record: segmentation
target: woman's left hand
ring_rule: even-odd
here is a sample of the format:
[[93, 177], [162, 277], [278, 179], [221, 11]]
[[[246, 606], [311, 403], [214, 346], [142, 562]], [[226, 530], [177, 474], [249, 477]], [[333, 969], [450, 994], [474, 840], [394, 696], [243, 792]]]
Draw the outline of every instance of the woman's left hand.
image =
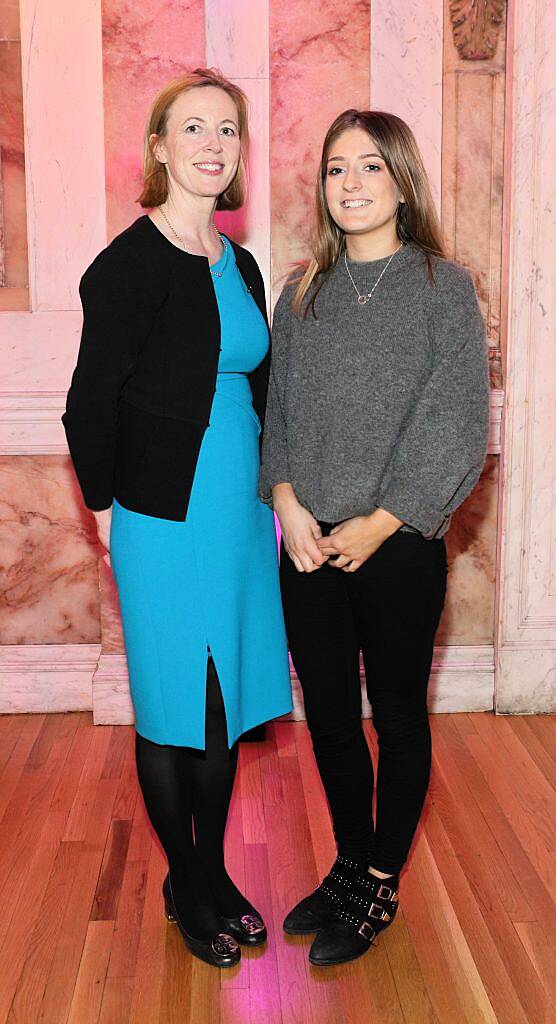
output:
[[400, 519], [383, 509], [378, 509], [369, 516], [360, 516], [349, 519], [335, 527], [328, 536], [318, 539], [317, 543], [322, 553], [329, 556], [329, 565], [342, 569], [347, 572], [354, 572], [370, 557], [375, 553], [385, 540], [398, 530], [404, 524]]

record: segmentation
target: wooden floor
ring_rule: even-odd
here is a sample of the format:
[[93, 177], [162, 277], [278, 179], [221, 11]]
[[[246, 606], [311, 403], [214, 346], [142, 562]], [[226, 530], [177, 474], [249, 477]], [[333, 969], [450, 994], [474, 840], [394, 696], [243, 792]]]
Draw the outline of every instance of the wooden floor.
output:
[[325, 874], [334, 854], [328, 821], [304, 723], [283, 723], [271, 728], [265, 744], [243, 746], [228, 834], [229, 871], [265, 915], [270, 930], [267, 950], [244, 955], [239, 968], [220, 972], [192, 959], [177, 932], [162, 916], [160, 888], [165, 869], [159, 846], [153, 841], [136, 784], [131, 727], [93, 727], [89, 713], [63, 715], [0, 716], [0, 1022], [27, 1024], [150, 1024], [176, 1022], [183, 1024], [360, 1024], [545, 1024], [556, 1021], [556, 883], [555, 836], [556, 720], [552, 717], [495, 717], [491, 714], [433, 715], [434, 766], [430, 792], [408, 869], [402, 875], [400, 912], [393, 926], [363, 959], [340, 968], [314, 969], [307, 962], [308, 939], [286, 939], [281, 930], [283, 914]]

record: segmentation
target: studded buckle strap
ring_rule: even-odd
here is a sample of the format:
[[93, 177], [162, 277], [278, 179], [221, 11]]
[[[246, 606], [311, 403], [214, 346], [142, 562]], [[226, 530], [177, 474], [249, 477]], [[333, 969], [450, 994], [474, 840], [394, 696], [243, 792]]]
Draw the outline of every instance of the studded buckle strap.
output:
[[368, 911], [368, 916], [382, 921], [389, 922], [390, 920], [390, 915], [381, 907], [377, 904], [373, 902], [370, 907]]
[[365, 920], [358, 929], [358, 933], [363, 937], [370, 942], [374, 940], [376, 933], [370, 924]]
[[378, 889], [376, 893], [377, 898], [389, 900], [394, 902], [398, 902], [398, 896], [397, 891], [383, 884], [381, 884]]

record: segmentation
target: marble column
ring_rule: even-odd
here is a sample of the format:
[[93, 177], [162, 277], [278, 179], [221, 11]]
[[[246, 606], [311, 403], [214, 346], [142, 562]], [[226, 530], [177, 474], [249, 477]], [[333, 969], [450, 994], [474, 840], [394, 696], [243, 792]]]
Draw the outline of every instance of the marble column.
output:
[[513, 74], [507, 94], [507, 153], [512, 165], [505, 251], [509, 292], [505, 429], [503, 452], [504, 480], [500, 545], [499, 606], [496, 677], [496, 710], [501, 713], [530, 713], [556, 711], [556, 498], [555, 477], [556, 455], [556, 347], [553, 341], [556, 329], [556, 260], [553, 252], [556, 229], [556, 132], [556, 8], [546, 0], [516, 0], [510, 25], [509, 50]]
[[401, 5], [395, 0], [371, 0], [371, 61], [370, 101], [373, 109], [393, 113], [405, 120], [415, 134], [431, 184], [433, 195], [439, 208], [441, 192], [443, 59], [443, 0], [425, 0], [417, 3]]

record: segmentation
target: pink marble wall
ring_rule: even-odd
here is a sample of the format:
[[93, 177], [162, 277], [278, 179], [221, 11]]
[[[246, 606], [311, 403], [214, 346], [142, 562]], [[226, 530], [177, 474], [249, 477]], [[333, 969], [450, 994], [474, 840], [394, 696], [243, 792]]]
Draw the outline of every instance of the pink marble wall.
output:
[[[73, 29], [39, 5], [36, 22], [31, 0], [21, 0], [29, 43], [23, 74], [29, 76], [25, 126], [28, 166], [33, 167], [33, 189], [29, 193], [29, 223], [34, 312], [18, 325], [10, 315], [9, 393], [26, 397], [21, 422], [34, 418], [25, 455], [0, 459], [1, 492], [10, 498], [1, 506], [2, 560], [8, 582], [1, 643], [95, 643], [102, 632], [104, 654], [123, 652], [117, 597], [111, 573], [96, 557], [92, 518], [82, 509], [61, 436], [59, 449], [42, 446], [43, 394], [62, 403], [77, 342], [75, 287], [85, 264], [101, 246], [142, 212], [134, 201], [139, 191], [142, 137], [148, 105], [162, 83], [205, 61], [205, 52], [248, 89], [254, 107], [257, 209], [239, 218], [245, 237], [267, 269], [269, 222], [271, 271], [275, 299], [288, 266], [308, 253], [314, 185], [323, 135], [334, 116], [347, 106], [369, 106], [373, 68], [376, 94], [386, 107], [389, 90], [378, 91], [377, 81], [411, 82], [417, 98], [407, 109], [420, 117], [418, 39], [425, 38], [442, 64], [443, 105], [428, 103], [434, 138], [430, 144], [437, 179], [442, 168], [442, 217], [451, 253], [473, 269], [489, 329], [493, 385], [501, 387], [501, 258], [505, 52], [503, 32], [493, 61], [463, 62], [455, 49], [446, 6], [444, 22], [424, 0], [412, 5], [380, 0], [390, 22], [380, 24], [378, 0], [304, 0], [303, 4], [273, 0], [243, 8], [230, 30], [230, 6], [243, 0], [157, 0], [103, 0], [83, 0], [83, 6], [63, 0]], [[448, 540], [451, 569], [449, 595], [439, 634], [441, 644], [491, 645], [495, 588], [498, 458], [491, 455], [479, 488], [456, 516]], [[4, 122], [9, 144], [2, 152], [6, 224], [13, 223], [8, 288], [0, 288], [0, 303], [27, 305], [25, 211], [18, 4], [5, 0], [0, 13], [0, 85], [7, 84], [12, 116]], [[80, 103], [60, 134], [62, 173], [58, 169], [51, 141], [58, 116], [69, 113], [61, 82], [75, 79], [75, 65], [83, 62], [89, 55]], [[59, 75], [48, 99], [49, 130], [44, 129], [38, 96], [53, 53]], [[73, 229], [58, 247], [49, 247], [56, 218]], [[428, 69], [427, 96], [438, 96], [437, 76]], [[105, 178], [102, 167], [102, 91], [104, 110]], [[262, 187], [270, 163], [270, 194]], [[98, 123], [92, 133], [91, 111], [97, 111]], [[59, 177], [53, 209], [48, 200]], [[96, 159], [93, 175], [86, 179], [86, 168]], [[400, 104], [407, 88], [397, 88]], [[59, 455], [34, 454], [55, 449]], [[413, 47], [408, 71], [407, 47]], [[79, 166], [73, 174], [72, 153]]]
[[84, 509], [68, 455], [0, 457], [0, 540], [2, 583], [0, 589], [0, 644], [96, 644], [100, 640], [99, 601], [96, 530], [93, 516]]
[[354, 106], [368, 107], [370, 87], [369, 53], [370, 41], [370, 3], [366, 0], [307, 0], [303, 3], [285, 3], [281, 0], [270, 0], [270, 93], [271, 259], [272, 278], [278, 295], [285, 274], [292, 263], [307, 256], [315, 182], [324, 135], [334, 117], [344, 109]]
[[141, 161], [143, 133], [148, 110], [155, 95], [168, 81], [205, 63], [205, 21], [204, 0], [148, 0], [140, 5], [130, 0], [104, 0], [102, 9], [107, 222], [109, 238], [113, 237], [144, 211], [134, 203], [141, 189]]
[[19, 0], [6, 0], [0, 7], [0, 310], [22, 310], [27, 308], [29, 303], [25, 187], [20, 28], [19, 13]]
[[498, 456], [489, 456], [479, 483], [471, 496], [456, 512], [446, 538], [449, 568], [447, 598], [437, 637], [437, 643], [441, 645], [474, 645], [489, 644], [493, 643], [496, 564], [495, 563], [498, 513], [498, 482], [499, 460]]
[[503, 387], [502, 354], [504, 340], [501, 334], [502, 233], [502, 212], [504, 177], [504, 144], [506, 36], [505, 17], [499, 29], [498, 45], [494, 57], [487, 60], [463, 60], [456, 48], [450, 24], [450, 2], [445, 0], [444, 64], [443, 77], [442, 213], [443, 227], [449, 254], [472, 270], [481, 306], [487, 325], [492, 387]]

